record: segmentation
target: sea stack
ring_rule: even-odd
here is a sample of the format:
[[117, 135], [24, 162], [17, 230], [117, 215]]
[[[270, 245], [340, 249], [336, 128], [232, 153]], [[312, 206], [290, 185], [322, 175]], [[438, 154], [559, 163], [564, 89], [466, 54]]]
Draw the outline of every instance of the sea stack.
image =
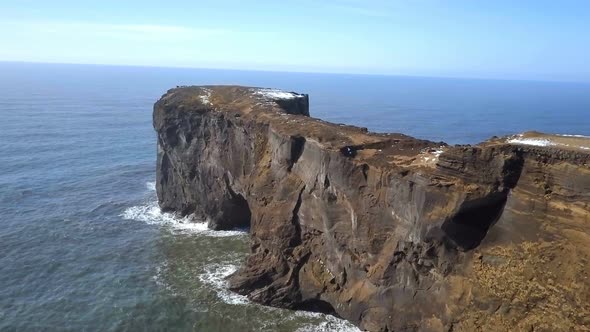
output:
[[347, 319], [367, 331], [590, 331], [590, 137], [549, 135], [535, 132], [489, 140], [474, 146], [449, 146], [444, 143], [417, 139], [401, 134], [377, 134], [358, 127], [334, 124], [310, 117], [308, 95], [269, 89], [233, 86], [204, 86], [172, 88], [154, 106], [154, 126], [158, 135], [157, 192], [161, 209], [207, 221], [212, 229], [250, 228], [251, 252], [241, 268], [228, 279], [231, 289], [262, 304], [300, 310], [321, 311]]

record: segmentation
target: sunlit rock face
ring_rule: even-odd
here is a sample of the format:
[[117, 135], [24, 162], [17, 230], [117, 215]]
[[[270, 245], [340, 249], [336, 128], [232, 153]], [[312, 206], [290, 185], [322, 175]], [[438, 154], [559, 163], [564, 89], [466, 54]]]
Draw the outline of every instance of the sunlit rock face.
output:
[[171, 89], [154, 105], [154, 126], [158, 134], [157, 189], [161, 209], [207, 221], [213, 230], [250, 226], [251, 254], [229, 281], [232, 289], [262, 304], [330, 313], [352, 321], [362, 329], [373, 331], [501, 331], [518, 330], [575, 331], [590, 327], [590, 137], [549, 135], [532, 132], [510, 137], [494, 138], [475, 146], [449, 146], [444, 143], [421, 140], [401, 134], [373, 134], [362, 128], [333, 124], [309, 117], [308, 95], [277, 90], [231, 86], [203, 86]]

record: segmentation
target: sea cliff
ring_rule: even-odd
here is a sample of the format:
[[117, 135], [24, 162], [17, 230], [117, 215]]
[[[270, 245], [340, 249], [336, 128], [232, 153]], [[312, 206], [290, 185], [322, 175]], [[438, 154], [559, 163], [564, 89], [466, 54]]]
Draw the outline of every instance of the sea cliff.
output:
[[310, 117], [308, 95], [269, 89], [229, 86], [202, 86], [171, 89], [155, 104], [154, 125], [158, 135], [157, 190], [160, 208], [207, 221], [213, 230], [250, 226], [251, 252], [241, 269], [229, 278], [230, 288], [257, 302], [273, 306], [330, 313], [354, 322], [362, 329], [373, 331], [500, 331], [515, 330], [578, 331], [589, 330], [590, 320], [590, 137], [548, 135], [534, 132], [508, 137], [496, 137], [474, 146], [457, 146], [417, 139], [401, 134], [378, 134], [356, 127], [329, 123]]

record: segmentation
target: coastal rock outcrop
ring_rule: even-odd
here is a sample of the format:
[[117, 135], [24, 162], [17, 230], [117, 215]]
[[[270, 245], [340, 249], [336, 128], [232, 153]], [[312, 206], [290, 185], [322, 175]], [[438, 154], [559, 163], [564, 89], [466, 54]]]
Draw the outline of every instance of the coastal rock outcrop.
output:
[[402, 134], [378, 134], [356, 127], [329, 123], [309, 117], [308, 95], [269, 89], [228, 86], [180, 87], [169, 91], [154, 106], [154, 126], [158, 134], [157, 189], [160, 208], [208, 221], [210, 229], [250, 228], [251, 252], [244, 264], [229, 280], [231, 289], [259, 303], [293, 309], [318, 311], [337, 315], [368, 331], [590, 331], [590, 137], [548, 135], [532, 132], [510, 137], [494, 138], [474, 146], [455, 146], [413, 138]]

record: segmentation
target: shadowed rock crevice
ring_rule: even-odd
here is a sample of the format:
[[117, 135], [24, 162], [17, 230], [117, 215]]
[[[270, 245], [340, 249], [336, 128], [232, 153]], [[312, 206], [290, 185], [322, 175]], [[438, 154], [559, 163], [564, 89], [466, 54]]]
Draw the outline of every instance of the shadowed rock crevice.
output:
[[476, 248], [482, 241], [493, 224], [498, 221], [504, 209], [507, 199], [507, 193], [496, 193], [488, 197], [463, 203], [457, 212], [444, 222], [441, 227], [449, 239], [458, 247], [463, 250], [468, 250]]
[[[251, 223], [251, 216], [252, 214], [248, 202], [242, 194], [235, 192], [230, 183], [229, 175], [225, 174], [224, 176], [224, 180], [227, 191], [227, 197], [223, 200], [220, 211], [221, 215], [220, 217], [213, 220], [209, 220], [209, 228], [217, 230], [227, 230], [237, 228], [249, 228]], [[217, 220], [221, 221], [223, 222], [217, 222]]]
[[300, 244], [302, 240], [301, 237], [301, 226], [299, 217], [299, 213], [302, 203], [302, 196], [305, 189], [304, 185], [299, 192], [295, 206], [292, 212], [291, 224], [292, 224], [295, 230], [290, 242], [290, 246], [296, 246]]
[[305, 144], [305, 138], [300, 136], [294, 136], [296, 137], [291, 137], [291, 147], [290, 158], [288, 166], [288, 171], [291, 171], [293, 167], [298, 160], [301, 156], [303, 152]]
[[504, 186], [511, 189], [516, 187], [522, 173], [523, 168], [524, 164], [524, 155], [522, 151], [517, 150], [508, 158], [504, 161], [504, 165], [502, 171], [503, 176]]
[[328, 302], [318, 299], [308, 299], [296, 305], [293, 309], [296, 310], [302, 310], [306, 311], [323, 313], [333, 315], [339, 317], [336, 311], [332, 305]]
[[504, 159], [501, 171], [501, 178], [497, 179], [494, 185], [494, 190], [500, 190], [481, 198], [464, 202], [453, 215], [446, 219], [441, 228], [445, 233], [449, 240], [461, 250], [470, 250], [479, 246], [486, 236], [489, 230], [502, 216], [511, 189], [517, 186], [519, 180], [524, 166], [524, 160], [522, 151], [516, 150]]
[[348, 157], [354, 158], [357, 154], [357, 148], [353, 146], [345, 146], [340, 149], [340, 152], [343, 156]]

